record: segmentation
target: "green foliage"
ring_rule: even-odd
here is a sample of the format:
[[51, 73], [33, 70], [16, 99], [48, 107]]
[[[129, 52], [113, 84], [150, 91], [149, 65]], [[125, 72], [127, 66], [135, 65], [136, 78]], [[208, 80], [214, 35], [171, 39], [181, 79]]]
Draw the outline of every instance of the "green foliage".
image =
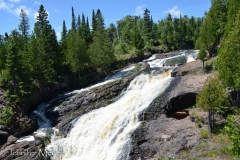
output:
[[218, 66], [219, 74], [221, 78], [225, 85], [230, 87], [236, 90], [236, 91], [240, 91], [240, 63], [239, 65], [240, 57], [240, 48], [239, 50], [240, 44], [240, 35], [239, 37], [240, 31], [240, 11], [239, 9], [234, 26], [224, 38], [221, 43], [221, 45], [219, 51], [220, 52], [218, 60]]
[[218, 59], [215, 59], [213, 62], [213, 68], [214, 70], [218, 70]]
[[5, 125], [9, 125], [12, 119], [14, 114], [12, 108], [13, 107], [8, 106], [4, 106], [1, 112], [0, 113], [0, 124]]
[[29, 29], [30, 31], [29, 19], [26, 12], [22, 9], [21, 10], [20, 15], [21, 21], [18, 27], [19, 30], [19, 32], [20, 30], [22, 35], [25, 40], [26, 41], [29, 37]]
[[207, 54], [207, 52], [203, 49], [202, 48], [198, 54], [198, 57], [201, 61], [202, 59], [203, 65], [203, 70], [204, 68], [204, 59], [206, 58]]
[[201, 129], [200, 132], [201, 138], [206, 139], [208, 139], [210, 135], [209, 131], [205, 128]]
[[216, 52], [217, 45], [218, 45], [221, 37], [224, 31], [225, 26], [226, 24], [227, 8], [227, 4], [226, 0], [212, 0], [212, 5], [206, 17], [200, 30], [199, 36], [196, 42], [195, 48], [198, 49], [202, 48], [207, 50], [211, 58], [212, 54]]
[[102, 67], [110, 65], [115, 59], [115, 57], [113, 53], [113, 49], [110, 41], [108, 36], [107, 35], [106, 31], [100, 28], [94, 32], [93, 41], [93, 43], [89, 46], [89, 50], [88, 51], [91, 63], [94, 67]]
[[213, 77], [208, 77], [207, 81], [202, 89], [198, 94], [196, 100], [197, 103], [200, 108], [204, 110], [214, 110], [218, 113], [225, 113], [228, 108], [226, 108], [226, 95], [225, 88], [222, 83], [218, 78], [219, 77], [211, 78]]
[[65, 52], [67, 48], [67, 41], [68, 33], [65, 22], [64, 20], [63, 23], [61, 35], [60, 44], [60, 48], [62, 52]]
[[227, 121], [226, 123], [225, 130], [228, 135], [228, 136], [231, 141], [233, 146], [232, 145], [231, 150], [235, 156], [236, 155], [239, 159], [240, 157], [240, 116], [238, 115], [231, 115], [227, 117]]
[[71, 30], [69, 33], [68, 37], [67, 46], [66, 56], [67, 64], [69, 65], [72, 72], [75, 73], [83, 69], [84, 66], [88, 60], [88, 58], [86, 52], [86, 47], [82, 38], [80, 34], [77, 34], [75, 33]]
[[40, 28], [37, 29], [41, 29], [45, 26], [43, 25], [49, 24], [48, 18], [48, 14], [46, 10], [45, 10], [43, 5], [41, 3], [39, 10], [38, 9], [38, 14], [36, 18], [37, 22], [35, 23], [39, 24], [36, 26]]
[[227, 37], [229, 33], [230, 32], [232, 31], [234, 26], [236, 25], [236, 21], [239, 21], [239, 16], [236, 15], [239, 14], [239, 10], [240, 2], [239, 0], [228, 0], [227, 7], [228, 11], [227, 9], [227, 23], [225, 29], [226, 30], [224, 34], [224, 37]]
[[137, 23], [137, 22], [136, 18], [135, 18], [132, 31], [131, 37], [132, 41], [132, 45], [137, 49], [139, 50], [143, 49], [144, 45], [144, 41], [141, 36], [138, 30]]

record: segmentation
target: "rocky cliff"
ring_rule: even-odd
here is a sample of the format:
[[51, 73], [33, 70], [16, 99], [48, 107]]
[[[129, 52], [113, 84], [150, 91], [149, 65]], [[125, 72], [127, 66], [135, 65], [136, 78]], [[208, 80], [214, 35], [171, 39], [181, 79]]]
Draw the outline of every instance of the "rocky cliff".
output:
[[196, 75], [192, 74], [179, 74], [185, 71], [188, 73], [198, 70], [199, 65], [199, 61], [195, 62], [191, 62], [180, 67], [173, 72], [172, 76], [176, 76], [176, 77], [169, 87], [165, 91], [165, 93], [156, 98], [150, 105], [147, 110], [144, 111], [140, 117], [142, 124], [132, 135], [132, 149], [130, 155], [130, 160], [139, 160], [137, 159], [145, 160], [149, 159], [153, 160], [163, 158], [174, 158], [182, 151], [190, 149], [194, 147], [200, 139], [200, 131], [195, 127], [195, 123], [193, 123], [188, 115], [189, 110], [185, 110], [195, 105], [196, 101], [196, 96], [203, 86], [208, 76], [213, 76], [210, 74], [200, 74]]

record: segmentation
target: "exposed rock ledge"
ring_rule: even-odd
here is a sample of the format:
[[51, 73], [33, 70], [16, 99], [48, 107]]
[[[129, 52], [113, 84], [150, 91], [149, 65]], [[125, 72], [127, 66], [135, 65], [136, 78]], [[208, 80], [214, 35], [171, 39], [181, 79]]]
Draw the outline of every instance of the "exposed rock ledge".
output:
[[188, 75], [181, 77], [177, 77], [173, 80], [171, 85], [166, 89], [164, 94], [155, 99], [150, 105], [148, 109], [141, 115], [140, 119], [144, 121], [140, 127], [136, 130], [134, 132], [132, 136], [132, 149], [130, 155], [130, 160], [139, 160], [137, 159], [145, 160], [149, 159], [154, 160], [160, 158], [169, 157], [176, 157], [181, 151], [193, 148], [200, 139], [199, 131], [196, 129], [195, 125], [188, 116], [182, 119], [176, 119], [171, 117], [167, 118], [167, 114], [186, 109], [194, 105], [196, 100], [196, 96], [203, 86], [208, 76], [213, 76], [210, 74], [203, 74], [201, 75]]

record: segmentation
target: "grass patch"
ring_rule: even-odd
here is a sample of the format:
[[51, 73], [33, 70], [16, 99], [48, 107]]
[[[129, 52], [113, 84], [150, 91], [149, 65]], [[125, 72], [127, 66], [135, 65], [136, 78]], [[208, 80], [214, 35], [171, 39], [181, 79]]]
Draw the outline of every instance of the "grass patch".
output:
[[211, 136], [210, 135], [209, 131], [205, 128], [201, 129], [200, 132], [201, 138], [206, 139], [207, 139]]

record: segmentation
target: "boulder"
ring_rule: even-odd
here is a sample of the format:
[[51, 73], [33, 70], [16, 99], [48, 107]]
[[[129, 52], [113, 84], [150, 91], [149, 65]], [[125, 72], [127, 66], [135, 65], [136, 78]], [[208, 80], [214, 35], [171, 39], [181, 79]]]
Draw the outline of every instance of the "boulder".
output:
[[135, 131], [132, 136], [134, 146], [130, 154], [130, 160], [134, 160], [139, 159], [143, 160], [165, 158], [165, 157], [174, 158], [177, 154], [183, 150], [192, 149], [199, 140], [200, 135], [199, 130], [195, 127], [195, 123], [190, 120], [189, 117], [179, 120], [172, 118], [167, 118], [167, 116], [163, 114], [157, 120], [153, 120], [149, 122], [141, 124], [143, 125]]
[[172, 71], [171, 76], [173, 77], [177, 77], [186, 75], [186, 74], [195, 72], [199, 71], [202, 67], [202, 61], [200, 60], [195, 60], [197, 61], [190, 62], [184, 65], [178, 67]]
[[13, 144], [19, 139], [15, 137], [11, 135], [10, 135], [7, 140], [7, 145]]

